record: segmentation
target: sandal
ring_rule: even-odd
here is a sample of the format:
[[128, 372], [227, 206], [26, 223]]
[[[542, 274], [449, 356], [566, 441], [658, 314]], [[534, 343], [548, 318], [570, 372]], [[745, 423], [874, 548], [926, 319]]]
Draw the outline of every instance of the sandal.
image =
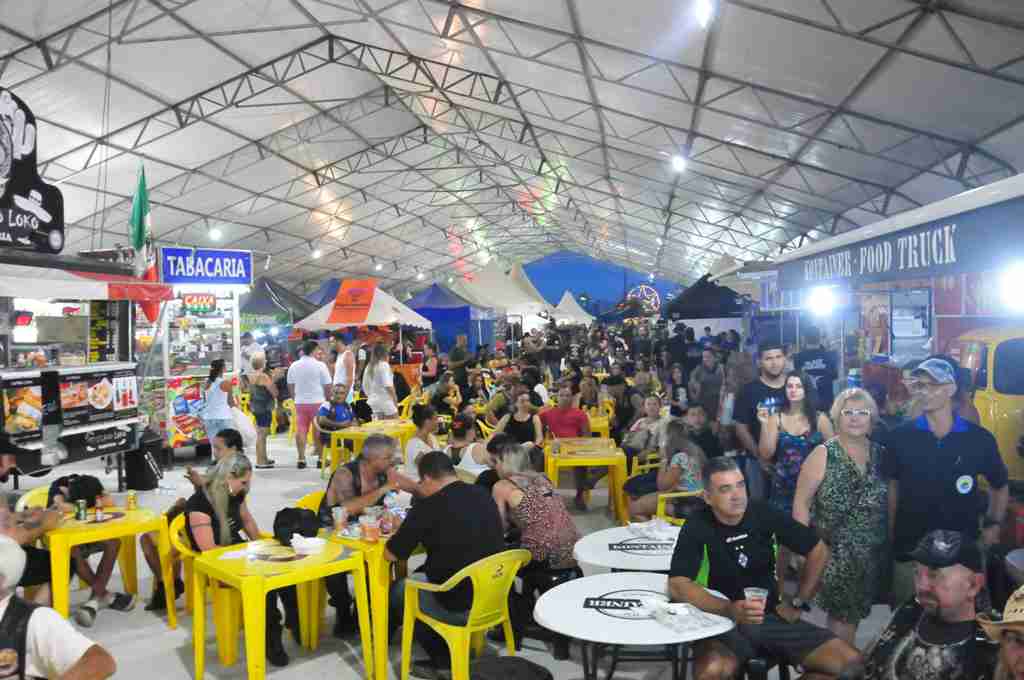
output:
[[81, 627], [89, 628], [93, 625], [99, 609], [99, 602], [95, 599], [91, 599], [78, 608], [74, 613], [74, 619]]
[[136, 597], [133, 595], [125, 593], [114, 593], [107, 606], [113, 610], [123, 612], [131, 611], [135, 607], [136, 601]]
[[255, 465], [255, 469], [271, 469], [275, 467], [275, 461], [269, 458], [266, 463], [260, 464], [259, 463]]

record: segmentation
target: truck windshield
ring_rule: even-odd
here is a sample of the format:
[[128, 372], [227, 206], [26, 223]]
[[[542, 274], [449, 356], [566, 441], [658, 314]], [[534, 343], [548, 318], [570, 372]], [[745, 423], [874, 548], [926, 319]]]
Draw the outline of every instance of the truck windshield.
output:
[[1024, 338], [1017, 338], [1000, 343], [996, 348], [994, 360], [994, 387], [997, 392], [1010, 395], [1024, 395]]

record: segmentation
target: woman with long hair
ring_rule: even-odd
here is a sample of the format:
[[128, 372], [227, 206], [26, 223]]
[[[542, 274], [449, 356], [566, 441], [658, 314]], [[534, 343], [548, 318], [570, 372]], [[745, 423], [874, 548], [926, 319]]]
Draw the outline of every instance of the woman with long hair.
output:
[[450, 433], [449, 443], [445, 450], [455, 465], [457, 473], [461, 471], [466, 477], [472, 477], [474, 481], [483, 473], [492, 468], [491, 458], [485, 442], [476, 441], [476, 416], [465, 414], [460, 414], [453, 418]]
[[878, 409], [872, 397], [862, 388], [845, 389], [835, 400], [831, 414], [837, 430], [837, 436], [816, 447], [804, 463], [799, 478], [793, 506], [793, 518], [809, 527], [812, 515], [819, 533], [825, 536], [830, 548], [830, 558], [815, 602], [826, 612], [828, 628], [839, 637], [853, 644], [859, 622], [869, 615], [876, 594], [878, 567], [886, 557], [888, 484], [881, 474], [882, 446], [870, 439], [873, 427], [878, 422]]
[[435, 383], [438, 379], [439, 363], [436, 346], [431, 341], [424, 344], [424, 356], [421, 368], [421, 387], [426, 388]]
[[[787, 515], [793, 514], [793, 501], [800, 472], [805, 460], [815, 448], [833, 436], [832, 423], [825, 414], [817, 410], [817, 395], [813, 380], [803, 372], [792, 371], [786, 376], [784, 397], [781, 409], [778, 413], [771, 413], [765, 408], [759, 408], [757, 416], [761, 423], [761, 430], [758, 453], [763, 462], [774, 466], [770, 503]], [[776, 564], [781, 584], [788, 562], [788, 551], [780, 545]]]
[[388, 361], [389, 353], [387, 345], [383, 343], [376, 343], [373, 348], [364, 371], [362, 385], [367, 397], [366, 401], [371, 409], [374, 419], [395, 419], [398, 414], [398, 401], [394, 386], [394, 380], [391, 368]]
[[539, 417], [534, 411], [531, 402], [529, 393], [524, 391], [515, 396], [514, 409], [502, 417], [495, 428], [494, 434], [503, 432], [511, 436], [519, 443], [527, 443], [537, 446], [543, 446], [543, 426]]
[[[246, 542], [241, 532], [250, 540], [259, 540], [261, 536], [259, 528], [246, 503], [252, 477], [252, 465], [244, 453], [235, 453], [223, 459], [215, 466], [204, 487], [197, 489], [185, 504], [186, 532], [194, 550], [205, 551]], [[285, 666], [290, 662], [282, 642], [282, 629], [277, 602], [280, 593], [285, 603], [286, 624], [298, 639], [299, 629], [295, 588], [270, 591], [266, 597], [266, 657], [273, 666]]]
[[441, 449], [435, 436], [438, 429], [438, 420], [436, 412], [432, 406], [423, 404], [415, 404], [412, 408], [411, 415], [412, 421], [416, 428], [416, 432], [406, 445], [405, 453], [407, 470], [414, 478], [418, 478], [418, 462], [424, 453]]
[[274, 467], [276, 462], [267, 458], [267, 439], [278, 392], [276, 385], [270, 374], [266, 370], [266, 356], [262, 353], [256, 353], [251, 358], [252, 369], [246, 376], [250, 389], [250, 409], [256, 420], [258, 435], [256, 445], [256, 469], [268, 469]]
[[[702, 449], [693, 442], [689, 427], [682, 420], [671, 420], [665, 428], [665, 436], [660, 449], [662, 461], [660, 469], [636, 476], [627, 481], [624, 488], [629, 498], [629, 511], [631, 517], [646, 519], [655, 514], [659, 494], [680, 491], [696, 492], [703, 489], [701, 473], [706, 457]], [[689, 509], [699, 503], [676, 503], [674, 516], [683, 516], [689, 513]]]
[[674, 363], [671, 367], [668, 377], [664, 384], [664, 392], [670, 406], [670, 415], [674, 417], [678, 417], [682, 416], [688, 405], [687, 392], [687, 382], [684, 375], [682, 366], [678, 363]]
[[232, 381], [224, 375], [226, 362], [222, 359], [214, 359], [211, 363], [208, 377], [203, 386], [205, 404], [202, 410], [202, 419], [208, 439], [212, 442], [213, 437], [223, 429], [235, 427], [231, 408], [235, 406], [232, 391]]

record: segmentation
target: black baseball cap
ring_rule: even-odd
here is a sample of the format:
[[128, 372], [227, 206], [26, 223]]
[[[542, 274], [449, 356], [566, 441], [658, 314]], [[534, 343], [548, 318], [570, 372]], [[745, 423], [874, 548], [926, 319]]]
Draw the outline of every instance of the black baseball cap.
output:
[[914, 550], [909, 555], [911, 559], [927, 567], [939, 569], [960, 564], [972, 571], [980, 573], [984, 571], [981, 553], [974, 539], [962, 532], [947, 530], [934, 530], [925, 535]]

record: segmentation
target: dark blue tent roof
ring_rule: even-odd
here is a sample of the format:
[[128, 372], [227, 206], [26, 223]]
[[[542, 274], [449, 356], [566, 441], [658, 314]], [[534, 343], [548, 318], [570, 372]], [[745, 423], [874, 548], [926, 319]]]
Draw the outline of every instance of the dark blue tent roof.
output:
[[434, 284], [407, 301], [405, 304], [412, 309], [423, 308], [457, 308], [469, 306], [473, 306], [470, 302], [437, 284]]
[[315, 291], [306, 295], [306, 299], [308, 300], [319, 308], [335, 299], [341, 284], [341, 280], [337, 278], [329, 278]]

